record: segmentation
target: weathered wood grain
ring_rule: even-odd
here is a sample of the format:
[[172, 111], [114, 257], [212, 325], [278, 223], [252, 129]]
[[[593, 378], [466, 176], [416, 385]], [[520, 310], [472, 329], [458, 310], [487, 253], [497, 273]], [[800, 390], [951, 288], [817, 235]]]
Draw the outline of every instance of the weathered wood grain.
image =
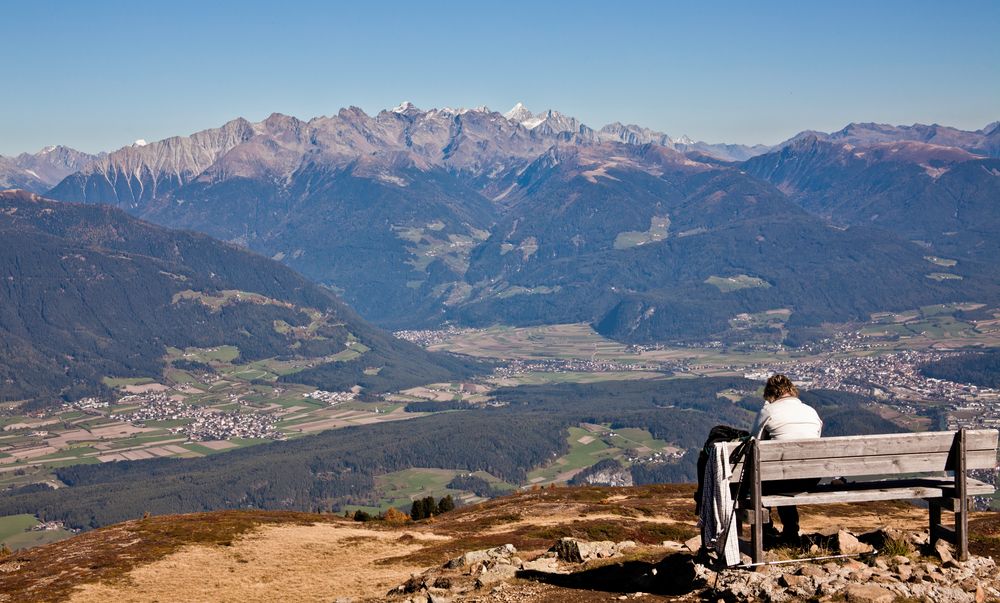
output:
[[[761, 481], [807, 478], [858, 477], [866, 476], [920, 473], [955, 470], [957, 461], [948, 453], [932, 453], [930, 454], [909, 454], [876, 456], [840, 457], [786, 461], [760, 462]], [[996, 463], [996, 451], [973, 451], [967, 455], [967, 466], [971, 468], [993, 468]]]
[[[769, 495], [763, 497], [762, 502], [765, 507], [772, 507], [796, 505], [851, 503], [890, 500], [908, 500], [944, 498], [954, 493], [954, 482], [948, 478], [937, 482], [933, 480], [913, 480], [909, 483], [892, 481], [880, 482], [868, 482], [857, 485], [857, 489], [835, 490], [802, 493], [791, 495]], [[969, 480], [968, 495], [983, 495], [992, 494], [994, 490], [993, 486], [976, 480]]]
[[[802, 460], [862, 456], [880, 456], [885, 455], [951, 452], [955, 443], [956, 432], [934, 432], [836, 437], [799, 440], [764, 440], [760, 442], [760, 462]], [[967, 430], [966, 451], [989, 450], [996, 450], [1000, 433], [996, 430]]]

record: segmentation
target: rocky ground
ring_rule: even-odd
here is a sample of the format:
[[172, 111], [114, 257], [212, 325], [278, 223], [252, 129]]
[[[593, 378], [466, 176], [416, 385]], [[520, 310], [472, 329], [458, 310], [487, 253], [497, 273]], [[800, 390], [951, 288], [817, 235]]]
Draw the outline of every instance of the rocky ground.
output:
[[[1000, 577], [990, 555], [1000, 554], [1000, 520], [987, 513], [972, 516], [972, 560], [956, 562], [945, 545], [927, 541], [926, 511], [903, 503], [802, 507], [804, 538], [801, 546], [776, 548], [768, 552], [772, 566], [715, 572], [710, 559], [696, 555], [697, 541], [690, 486], [658, 486], [631, 488], [582, 487], [536, 490], [489, 501], [424, 521], [395, 524], [360, 523], [329, 515], [239, 511], [147, 518], [81, 534], [69, 540], [21, 552], [0, 560], [0, 601], [172, 601], [182, 592], [185, 601], [249, 602], [254, 601], [428, 602], [667, 601], [811, 600], [828, 601], [1000, 601]], [[838, 553], [855, 555], [846, 559], [821, 559]], [[808, 555], [813, 561], [789, 562]]]

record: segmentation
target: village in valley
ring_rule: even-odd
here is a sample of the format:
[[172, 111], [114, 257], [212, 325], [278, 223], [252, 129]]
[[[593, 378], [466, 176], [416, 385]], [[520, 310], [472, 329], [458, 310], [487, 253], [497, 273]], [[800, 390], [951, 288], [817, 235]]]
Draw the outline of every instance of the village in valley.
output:
[[[299, 368], [301, 361], [277, 360], [240, 364], [236, 348], [170, 349], [163, 376], [105, 379], [114, 396], [83, 398], [53, 411], [0, 416], [0, 487], [42, 482], [61, 487], [52, 470], [65, 465], [160, 458], [204, 456], [271, 441], [296, 438], [330, 429], [420, 417], [426, 412], [406, 412], [408, 403], [427, 401], [484, 407], [504, 404], [490, 395], [495, 388], [521, 385], [635, 379], [664, 379], [735, 375], [762, 382], [772, 372], [785, 372], [805, 388], [841, 390], [867, 396], [880, 415], [914, 429], [946, 429], [1000, 426], [1000, 391], [925, 377], [919, 367], [972, 347], [992, 347], [1000, 343], [1000, 320], [962, 321], [954, 317], [955, 308], [942, 306], [896, 315], [876, 315], [869, 324], [853, 325], [796, 350], [752, 340], [731, 346], [712, 340], [702, 345], [627, 345], [605, 339], [583, 324], [396, 332], [396, 336], [429, 348], [491, 359], [496, 364], [491, 374], [465, 382], [429, 384], [387, 394], [363, 396], [359, 386], [342, 392], [276, 381], [278, 373]], [[527, 486], [564, 482], [599, 460], [612, 457], [628, 465], [677, 461], [684, 451], [641, 430], [612, 430], [608, 425], [585, 425], [570, 429], [571, 452], [559, 462], [530, 472]], [[413, 469], [379, 478], [385, 505], [401, 504], [415, 492], [447, 492], [455, 471]], [[464, 504], [481, 498], [468, 492], [453, 492]], [[354, 355], [365, 352], [356, 341], [350, 341]]]
[[[495, 371], [494, 378], [503, 384], [595, 380], [601, 376], [614, 379], [645, 378], [667, 374], [679, 377], [737, 375], [761, 382], [776, 371], [786, 373], [804, 388], [844, 391], [866, 396], [889, 417], [911, 427], [923, 429], [956, 429], [962, 427], [997, 427], [1000, 423], [1000, 390], [932, 378], [920, 372], [923, 365], [966, 352], [1000, 346], [1000, 308], [985, 320], [962, 320], [955, 313], [982, 309], [981, 304], [957, 303], [920, 308], [907, 312], [874, 314], [869, 323], [848, 326], [795, 350], [753, 338], [753, 330], [747, 330], [747, 339], [726, 344], [718, 340], [683, 345], [624, 345], [602, 339], [585, 325], [563, 325], [525, 328], [449, 329], [397, 332], [399, 336], [434, 350], [445, 350], [504, 359], [505, 363]], [[780, 326], [790, 313], [774, 310], [757, 317], [743, 314], [732, 322], [741, 328], [757, 322]]]

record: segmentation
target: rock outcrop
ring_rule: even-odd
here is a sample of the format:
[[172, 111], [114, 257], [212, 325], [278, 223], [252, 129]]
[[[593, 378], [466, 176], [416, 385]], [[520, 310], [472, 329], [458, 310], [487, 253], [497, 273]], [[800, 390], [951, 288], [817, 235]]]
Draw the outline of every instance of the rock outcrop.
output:
[[572, 563], [579, 563], [594, 559], [607, 558], [619, 555], [624, 549], [636, 547], [636, 542], [626, 541], [617, 543], [610, 541], [598, 541], [594, 542], [584, 541], [573, 538], [563, 538], [551, 548], [549, 552], [554, 552], [560, 560]]
[[462, 600], [466, 597], [478, 596], [488, 589], [500, 587], [506, 582], [518, 577], [521, 572], [527, 575], [552, 574], [570, 574], [567, 564], [575, 565], [594, 560], [611, 558], [621, 555], [622, 551], [635, 547], [636, 543], [629, 541], [618, 542], [606, 541], [591, 542], [570, 538], [562, 538], [547, 552], [532, 560], [524, 561], [517, 555], [518, 551], [511, 543], [494, 548], [469, 551], [450, 560], [441, 566], [433, 568], [411, 578], [388, 592], [387, 597], [393, 601], [433, 601]]
[[[829, 549], [831, 553], [862, 555], [853, 559], [793, 563], [761, 566], [752, 571], [733, 569], [718, 572], [704, 565], [695, 565], [696, 576], [706, 585], [714, 585], [715, 595], [725, 600], [774, 602], [808, 600], [872, 603], [890, 603], [897, 600], [918, 600], [958, 603], [972, 603], [1000, 597], [1000, 585], [996, 581], [997, 566], [990, 557], [973, 557], [961, 564], [952, 557], [951, 545], [940, 540], [928, 545], [926, 534], [906, 534], [884, 529], [857, 536], [843, 530], [805, 536], [836, 546]], [[940, 563], [926, 562], [927, 556], [909, 555], [875, 556], [888, 542], [905, 543], [923, 543], [923, 553], [940, 559]]]

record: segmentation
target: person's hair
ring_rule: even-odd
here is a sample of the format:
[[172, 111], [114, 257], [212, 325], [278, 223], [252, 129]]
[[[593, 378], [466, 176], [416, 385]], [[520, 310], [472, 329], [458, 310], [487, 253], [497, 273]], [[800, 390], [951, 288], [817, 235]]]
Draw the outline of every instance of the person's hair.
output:
[[773, 401], [786, 396], [793, 396], [797, 397], [799, 394], [799, 390], [788, 377], [782, 374], [775, 374], [767, 380], [764, 390], [763, 398], [767, 401]]

